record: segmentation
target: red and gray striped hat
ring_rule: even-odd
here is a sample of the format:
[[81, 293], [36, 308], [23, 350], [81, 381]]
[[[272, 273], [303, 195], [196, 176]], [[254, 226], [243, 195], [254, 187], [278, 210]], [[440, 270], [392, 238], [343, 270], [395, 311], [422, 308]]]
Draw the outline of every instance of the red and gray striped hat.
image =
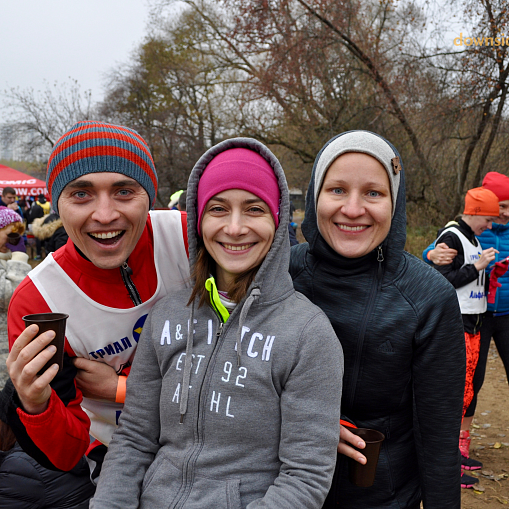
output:
[[135, 131], [129, 128], [96, 121], [83, 121], [76, 124], [57, 141], [48, 162], [46, 182], [53, 208], [58, 212], [58, 200], [62, 191], [67, 184], [77, 178], [90, 173], [111, 172], [123, 174], [135, 180], [145, 189], [149, 196], [151, 206], [154, 205], [158, 182], [155, 166], [147, 144], [143, 138]]

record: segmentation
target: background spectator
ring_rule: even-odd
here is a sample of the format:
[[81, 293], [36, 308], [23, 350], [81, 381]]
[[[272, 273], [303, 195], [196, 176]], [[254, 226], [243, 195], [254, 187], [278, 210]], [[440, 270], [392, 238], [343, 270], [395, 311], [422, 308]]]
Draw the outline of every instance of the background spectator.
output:
[[[0, 362], [5, 362], [8, 352], [7, 323], [7, 311], [11, 297], [15, 289], [32, 268], [28, 263], [28, 257], [22, 250], [13, 252], [8, 247], [8, 235], [14, 231], [19, 234], [23, 234], [24, 226], [19, 215], [10, 208], [0, 207]], [[0, 388], [4, 384], [7, 376], [3, 371], [0, 375]], [[22, 239], [20, 238], [18, 243], [22, 245]]]
[[183, 191], [180, 195], [178, 200], [177, 209], [180, 211], [186, 211], [186, 204], [187, 192], [185, 191]]
[[16, 200], [16, 193], [14, 188], [10, 187], [5, 187], [2, 192], [2, 196], [0, 200], [0, 206], [5, 206], [15, 211], [24, 219], [24, 211], [19, 205]]
[[67, 243], [68, 236], [59, 216], [56, 212], [40, 218], [36, 218], [32, 224], [32, 232], [35, 238], [40, 241], [46, 255], [51, 252], [55, 251]]

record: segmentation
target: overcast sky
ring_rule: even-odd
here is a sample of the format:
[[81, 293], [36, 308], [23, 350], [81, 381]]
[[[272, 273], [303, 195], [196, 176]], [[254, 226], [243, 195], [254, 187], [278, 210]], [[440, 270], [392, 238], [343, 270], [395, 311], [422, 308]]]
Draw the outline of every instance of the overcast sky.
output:
[[[0, 93], [7, 88], [13, 87], [41, 89], [46, 87], [44, 81], [64, 83], [70, 77], [77, 80], [83, 90], [92, 90], [92, 100], [97, 101], [102, 99], [102, 84], [106, 73], [118, 64], [129, 60], [129, 55], [142, 40], [146, 32], [149, 9], [148, 0], [0, 0]], [[0, 96], [0, 108], [3, 101]], [[0, 110], [0, 122], [3, 115]]]
[[[46, 89], [45, 81], [50, 84], [54, 82], [65, 83], [70, 77], [77, 80], [83, 90], [91, 90], [94, 103], [102, 99], [105, 75], [119, 64], [128, 62], [130, 54], [143, 39], [147, 32], [150, 4], [157, 0], [0, 0], [0, 122], [6, 120], [1, 108], [3, 101], [2, 92], [11, 87]], [[432, 18], [443, 19], [443, 5], [441, 15], [425, 2], [427, 13]], [[446, 37], [450, 41], [459, 34], [459, 29], [450, 32]], [[426, 32], [433, 28], [429, 23]]]

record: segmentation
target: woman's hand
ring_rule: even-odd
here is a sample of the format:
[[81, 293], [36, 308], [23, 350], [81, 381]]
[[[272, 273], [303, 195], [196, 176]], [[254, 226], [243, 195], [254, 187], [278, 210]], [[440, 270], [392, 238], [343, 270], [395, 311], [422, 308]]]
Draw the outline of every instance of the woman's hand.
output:
[[367, 461], [365, 456], [351, 446], [352, 445], [360, 449], [365, 449], [365, 442], [359, 437], [350, 431], [346, 426], [340, 425], [340, 441], [337, 450], [339, 454], [342, 454], [353, 459], [361, 464], [365, 465]]
[[496, 254], [500, 252], [499, 251], [492, 247], [482, 251], [480, 258], [474, 265], [479, 272], [484, 269], [496, 258]]
[[50, 383], [58, 372], [58, 364], [53, 364], [39, 377], [38, 373], [56, 352], [56, 346], [47, 346], [55, 336], [55, 331], [48, 331], [35, 338], [40, 327], [33, 324], [26, 328], [15, 341], [10, 352], [6, 362], [8, 371], [24, 410], [30, 414], [41, 414], [47, 409], [52, 390]]

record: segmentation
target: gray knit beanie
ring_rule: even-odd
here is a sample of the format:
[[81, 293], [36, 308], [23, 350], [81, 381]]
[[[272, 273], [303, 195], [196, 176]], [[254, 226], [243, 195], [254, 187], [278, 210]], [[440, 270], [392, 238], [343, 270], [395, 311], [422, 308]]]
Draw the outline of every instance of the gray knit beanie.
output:
[[317, 205], [318, 196], [320, 192], [326, 172], [334, 161], [342, 154], [350, 152], [358, 152], [367, 154], [377, 159], [385, 168], [389, 178], [392, 198], [392, 214], [394, 214], [399, 186], [401, 165], [399, 158], [392, 148], [383, 138], [368, 131], [359, 130], [346, 133], [335, 138], [323, 151], [316, 165], [314, 181], [314, 188], [315, 208]]

